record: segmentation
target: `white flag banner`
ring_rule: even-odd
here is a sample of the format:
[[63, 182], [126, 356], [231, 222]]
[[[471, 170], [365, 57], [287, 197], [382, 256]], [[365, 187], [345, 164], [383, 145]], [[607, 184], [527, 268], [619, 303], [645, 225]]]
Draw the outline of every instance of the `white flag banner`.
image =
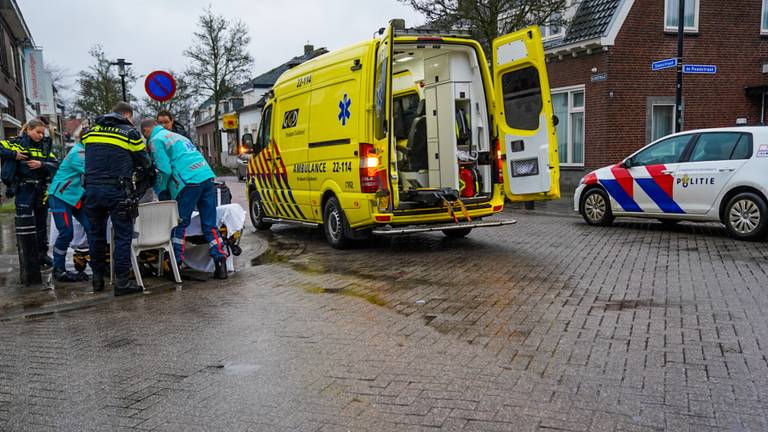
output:
[[44, 71], [39, 77], [40, 82], [44, 89], [48, 89], [46, 93], [45, 101], [41, 101], [39, 104], [39, 114], [49, 116], [55, 116], [56, 112], [56, 109], [52, 87], [53, 87], [51, 72]]
[[53, 100], [52, 89], [49, 79], [44, 68], [42, 49], [25, 49], [24, 54], [24, 71], [27, 90], [27, 98], [32, 103], [47, 103]]

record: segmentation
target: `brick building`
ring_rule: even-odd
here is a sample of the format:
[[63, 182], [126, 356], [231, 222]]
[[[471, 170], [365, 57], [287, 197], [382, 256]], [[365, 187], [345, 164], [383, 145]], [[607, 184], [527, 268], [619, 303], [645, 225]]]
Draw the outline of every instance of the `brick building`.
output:
[[[562, 171], [561, 184], [566, 189], [572, 189], [584, 173], [594, 168], [617, 162], [641, 146], [674, 131], [675, 115], [674, 107], [676, 74], [674, 68], [653, 72], [650, 64], [655, 61], [677, 57], [677, 16], [678, 0], [584, 0], [573, 5], [567, 13], [568, 27], [543, 27], [554, 109], [560, 120], [558, 135]], [[685, 25], [686, 29], [684, 63], [717, 65], [716, 75], [685, 75], [683, 89], [683, 129], [765, 123], [765, 95], [768, 87], [768, 19], [768, 0], [686, 0]]]

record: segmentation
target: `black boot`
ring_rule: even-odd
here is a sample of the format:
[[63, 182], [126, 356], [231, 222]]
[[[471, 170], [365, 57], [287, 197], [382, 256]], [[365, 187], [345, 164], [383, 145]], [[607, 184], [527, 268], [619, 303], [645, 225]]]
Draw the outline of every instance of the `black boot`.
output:
[[53, 278], [58, 282], [66, 283], [73, 282], [77, 282], [87, 280], [87, 275], [84, 280], [81, 275], [86, 275], [83, 273], [79, 273], [68, 271], [64, 269], [60, 268], [54, 268], [52, 274]]
[[94, 272], [92, 279], [92, 287], [94, 292], [100, 292], [104, 291], [105, 285], [103, 274], [97, 273]]
[[40, 256], [39, 260], [41, 267], [51, 268], [53, 266], [53, 262], [51, 258], [46, 254], [44, 254]]
[[214, 259], [215, 269], [213, 276], [216, 279], [227, 279], [228, 275], [227, 276], [226, 258], [223, 257]]
[[142, 287], [138, 286], [135, 281], [130, 278], [130, 273], [126, 273], [122, 275], [117, 275], [117, 279], [114, 288], [114, 296], [116, 297], [125, 295], [136, 294], [140, 293], [143, 291]]

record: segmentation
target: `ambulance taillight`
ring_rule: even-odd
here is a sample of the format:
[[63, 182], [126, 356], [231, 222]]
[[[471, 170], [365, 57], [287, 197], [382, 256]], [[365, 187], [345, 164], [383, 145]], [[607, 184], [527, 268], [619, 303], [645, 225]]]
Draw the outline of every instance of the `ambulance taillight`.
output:
[[359, 145], [360, 166], [359, 170], [360, 174], [361, 193], [374, 193], [378, 191], [377, 171], [379, 163], [379, 159], [375, 152], [373, 144], [361, 143]]

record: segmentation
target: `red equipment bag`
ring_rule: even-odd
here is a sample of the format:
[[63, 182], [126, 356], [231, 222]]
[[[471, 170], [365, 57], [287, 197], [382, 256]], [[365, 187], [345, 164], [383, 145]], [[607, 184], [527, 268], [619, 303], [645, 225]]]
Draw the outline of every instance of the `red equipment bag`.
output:
[[476, 196], [479, 190], [479, 176], [477, 170], [470, 166], [460, 166], [459, 171], [460, 197], [469, 198]]

